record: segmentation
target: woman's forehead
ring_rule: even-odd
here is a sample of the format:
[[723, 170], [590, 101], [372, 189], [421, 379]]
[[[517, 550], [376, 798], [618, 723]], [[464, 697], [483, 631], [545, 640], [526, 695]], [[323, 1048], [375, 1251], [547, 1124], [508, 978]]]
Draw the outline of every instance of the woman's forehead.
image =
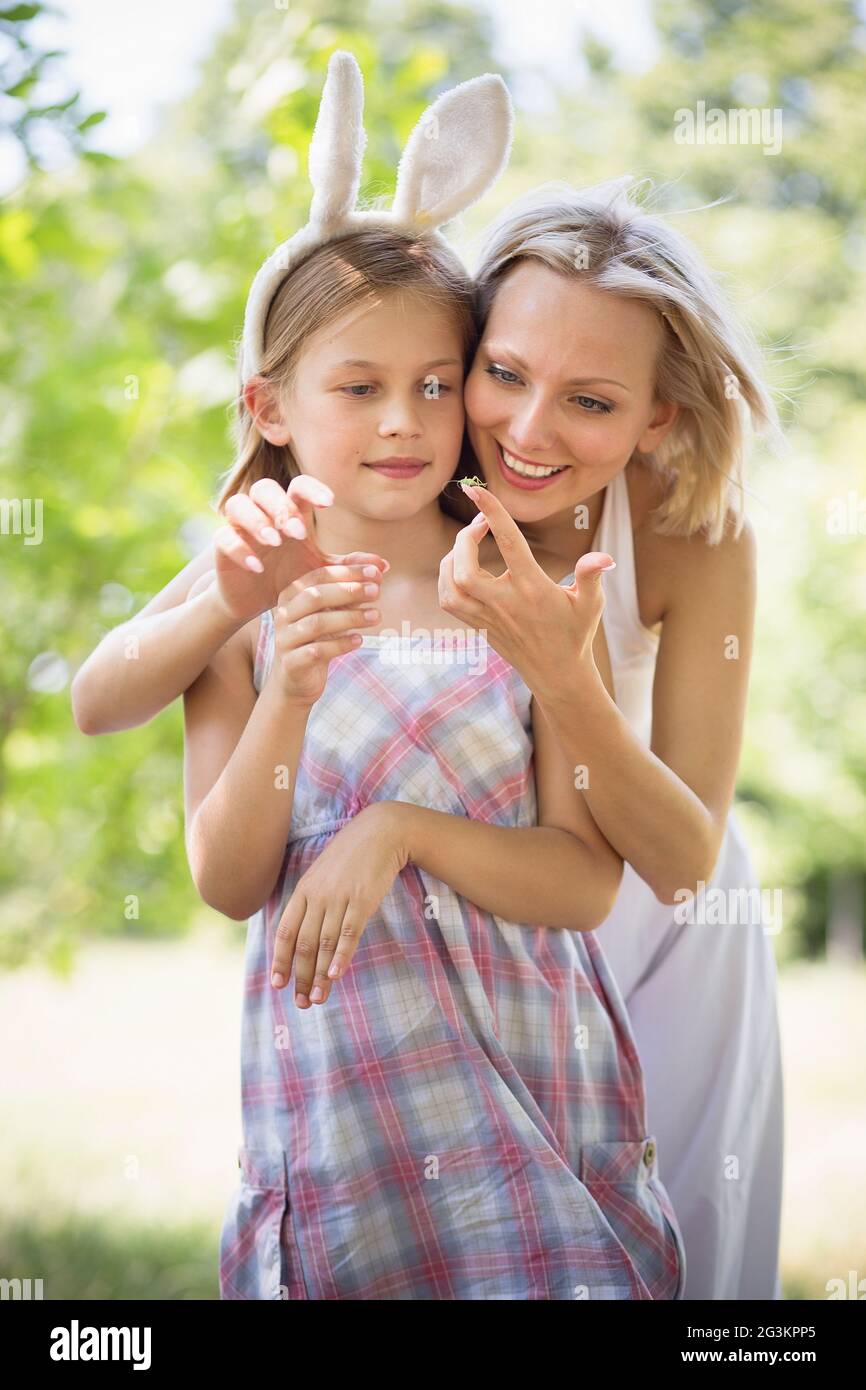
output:
[[577, 276], [565, 276], [539, 263], [520, 265], [504, 280], [492, 302], [483, 333], [484, 348], [497, 348], [522, 358], [527, 366], [549, 370], [552, 363], [563, 378], [584, 377], [588, 370], [612, 379], [643, 361], [654, 362], [663, 329], [657, 311], [650, 306], [599, 287]]

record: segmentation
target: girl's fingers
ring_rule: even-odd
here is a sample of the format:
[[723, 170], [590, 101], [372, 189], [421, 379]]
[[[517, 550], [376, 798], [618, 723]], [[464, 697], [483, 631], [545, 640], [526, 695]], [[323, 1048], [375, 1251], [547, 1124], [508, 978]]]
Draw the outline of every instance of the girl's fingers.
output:
[[348, 968], [365, 927], [367, 918], [363, 918], [357, 904], [350, 902], [344, 915], [339, 938], [327, 974], [331, 980], [341, 978]]
[[328, 997], [332, 983], [327, 973], [340, 937], [341, 929], [348, 903], [344, 900], [329, 903], [325, 915], [321, 932], [312, 990], [310, 994], [311, 1004], [324, 1003]]
[[256, 481], [250, 488], [249, 496], [262, 510], [270, 516], [274, 529], [293, 539], [304, 540], [307, 535], [307, 530], [295, 501], [291, 497], [287, 489], [283, 489], [273, 478], [264, 478]]
[[378, 583], [373, 580], [328, 583], [320, 583], [313, 586], [318, 596], [305, 600], [304, 590], [289, 602], [298, 604], [297, 616], [302, 616], [306, 613], [327, 609], [338, 609], [351, 605], [368, 607], [378, 600], [381, 591]]
[[295, 1002], [298, 1007], [306, 1008], [310, 1006], [309, 996], [312, 988], [325, 909], [322, 903], [315, 897], [307, 902], [307, 909], [297, 936], [294, 953], [295, 995]]
[[282, 621], [293, 623], [317, 613], [351, 606], [367, 608], [375, 605], [380, 593], [380, 586], [375, 580], [361, 581], [329, 584], [306, 584], [302, 587], [291, 586], [280, 593], [278, 600], [278, 615]]
[[289, 495], [297, 502], [299, 498], [313, 506], [328, 506], [334, 503], [334, 493], [327, 485], [307, 474], [301, 474], [291, 479], [288, 490]]
[[305, 589], [316, 587], [324, 588], [333, 583], [341, 582], [380, 585], [382, 575], [382, 570], [372, 564], [345, 565], [341, 564], [331, 564], [312, 570], [286, 586], [280, 593], [279, 598], [281, 602], [286, 602]]
[[337, 563], [347, 566], [363, 566], [376, 565], [384, 573], [390, 569], [390, 562], [375, 553], [363, 552], [353, 552], [336, 558]]
[[263, 546], [279, 546], [283, 541], [274, 526], [271, 516], [255, 503], [248, 494], [238, 493], [229, 498], [225, 505], [224, 513], [232, 525], [242, 532], [245, 540], [254, 541]]
[[284, 664], [283, 668], [289, 675], [293, 673], [304, 674], [321, 662], [327, 662], [362, 645], [362, 634], [354, 633], [347, 636], [313, 642], [291, 649], [284, 654], [282, 658]]
[[214, 553], [218, 551], [233, 563], [242, 568], [249, 569], [257, 573], [262, 573], [264, 569], [260, 556], [265, 547], [256, 547], [244, 538], [242, 534], [230, 525], [218, 528], [213, 537]]
[[331, 489], [324, 484], [308, 475], [299, 475], [291, 480], [288, 490], [289, 499], [296, 509], [298, 526], [304, 531], [303, 537], [295, 531], [299, 539], [315, 537], [315, 524], [313, 518], [313, 511], [316, 506], [326, 507], [333, 504], [334, 495]]
[[294, 622], [289, 622], [282, 641], [282, 649], [287, 652], [315, 643], [323, 645], [326, 640], [334, 637], [347, 635], [354, 630], [368, 629], [379, 620], [379, 612], [375, 609], [353, 609], [345, 610], [325, 611], [308, 615]]
[[271, 967], [271, 982], [274, 988], [283, 988], [291, 976], [296, 938], [306, 911], [306, 900], [303, 892], [296, 887], [285, 908], [276, 929], [274, 949]]

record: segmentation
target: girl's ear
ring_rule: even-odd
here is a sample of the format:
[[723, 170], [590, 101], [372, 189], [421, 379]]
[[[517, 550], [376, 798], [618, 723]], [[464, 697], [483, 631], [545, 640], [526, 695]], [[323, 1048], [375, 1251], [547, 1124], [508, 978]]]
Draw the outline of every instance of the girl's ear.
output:
[[504, 82], [497, 74], [485, 74], [461, 84], [439, 97], [424, 113], [410, 135], [400, 161], [392, 214], [398, 221], [433, 230], [474, 204], [498, 178], [508, 159], [512, 135], [513, 120], [510, 98]]
[[640, 453], [649, 453], [658, 447], [673, 427], [678, 417], [680, 408], [678, 404], [670, 401], [656, 401], [652, 418], [638, 440], [636, 447]]
[[363, 125], [364, 90], [361, 71], [353, 55], [345, 51], [337, 51], [331, 57], [308, 155], [309, 177], [314, 190], [309, 222], [325, 226], [343, 221], [354, 210], [360, 184], [362, 161], [367, 138]]
[[259, 434], [269, 442], [275, 445], [289, 445], [291, 438], [291, 432], [283, 417], [281, 407], [269, 383], [259, 376], [253, 376], [244, 388], [244, 403]]

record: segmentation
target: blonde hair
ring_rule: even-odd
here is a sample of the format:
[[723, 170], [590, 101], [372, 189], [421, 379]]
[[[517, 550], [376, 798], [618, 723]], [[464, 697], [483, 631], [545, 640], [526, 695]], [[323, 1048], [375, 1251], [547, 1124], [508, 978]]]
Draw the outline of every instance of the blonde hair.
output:
[[[473, 282], [456, 254], [423, 238], [379, 227], [354, 232], [314, 249], [306, 259], [287, 273], [275, 294], [268, 311], [259, 376], [272, 384], [281, 396], [289, 387], [306, 342], [358, 305], [374, 302], [378, 293], [414, 292], [452, 312], [462, 339], [464, 367], [468, 367], [477, 343], [478, 333]], [[221, 513], [232, 494], [248, 491], [259, 478], [272, 477], [285, 488], [300, 471], [290, 446], [270, 444], [259, 432], [247, 408], [242, 388], [234, 404], [235, 461], [227, 471], [215, 506]], [[241, 351], [237, 343], [237, 361], [240, 381]]]
[[629, 176], [581, 191], [563, 183], [545, 184], [509, 205], [485, 234], [476, 275], [479, 315], [484, 325], [501, 282], [520, 261], [533, 258], [565, 276], [578, 276], [602, 290], [646, 303], [660, 314], [664, 336], [657, 366], [656, 397], [680, 405], [674, 426], [653, 454], [640, 454], [656, 472], [669, 479], [667, 494], [650, 516], [658, 533], [689, 536], [706, 527], [708, 543], [715, 544], [723, 537], [729, 512], [738, 536], [744, 521], [742, 486], [745, 428], [750, 417], [754, 429], [779, 437], [777, 410], [762, 377], [759, 349], [749, 331], [740, 323], [691, 243], [658, 216], [646, 212], [634, 200], [636, 187]]

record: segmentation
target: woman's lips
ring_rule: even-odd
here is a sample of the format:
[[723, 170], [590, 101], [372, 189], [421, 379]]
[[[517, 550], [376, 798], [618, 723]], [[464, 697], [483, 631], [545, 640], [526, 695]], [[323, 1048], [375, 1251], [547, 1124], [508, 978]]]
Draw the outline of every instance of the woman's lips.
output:
[[529, 478], [519, 474], [509, 467], [502, 455], [501, 448], [498, 441], [494, 440], [496, 455], [501, 475], [513, 486], [525, 490], [537, 490], [542, 489], [556, 482], [567, 471], [564, 467], [561, 471], [542, 478]]

